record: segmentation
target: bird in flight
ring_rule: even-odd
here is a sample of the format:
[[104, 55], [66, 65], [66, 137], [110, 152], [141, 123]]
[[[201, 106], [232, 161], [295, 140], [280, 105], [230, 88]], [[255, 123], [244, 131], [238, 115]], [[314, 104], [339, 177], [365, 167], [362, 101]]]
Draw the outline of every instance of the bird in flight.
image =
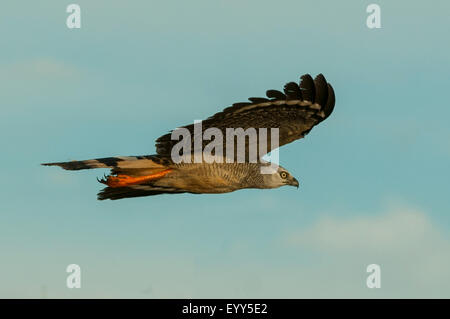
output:
[[[272, 135], [266, 139], [262, 148], [261, 139], [245, 139], [244, 161], [229, 160], [236, 159], [238, 150], [234, 150], [230, 153], [214, 151], [215, 161], [187, 161], [174, 160], [174, 148], [180, 146], [179, 141], [173, 138], [173, 131], [156, 139], [156, 155], [110, 157], [86, 160], [41, 164], [48, 166], [59, 166], [67, 170], [77, 170], [99, 168], [111, 168], [111, 174], [98, 181], [108, 186], [98, 193], [98, 200], [112, 199], [110, 200], [170, 193], [192, 193], [196, 194], [209, 193], [225, 193], [247, 188], [269, 189], [287, 185], [299, 187], [299, 182], [285, 169], [278, 165], [271, 171], [262, 174], [262, 169], [273, 164], [261, 159], [262, 156], [282, 146], [307, 135], [313, 127], [323, 121], [332, 113], [335, 103], [334, 90], [321, 73], [313, 79], [309, 74], [301, 76], [300, 83], [290, 82], [284, 86], [284, 92], [269, 89], [266, 93], [267, 98], [249, 98], [249, 102], [237, 103], [208, 118], [201, 123], [201, 135], [206, 134], [213, 127], [225, 136], [228, 129], [262, 129], [277, 129], [278, 143], [272, 144]], [[184, 144], [185, 150], [191, 154], [200, 148], [195, 147], [196, 123], [181, 127], [195, 137]], [[260, 157], [255, 161], [250, 161], [250, 152], [255, 145], [259, 150]], [[200, 143], [201, 151], [211, 142], [205, 137]], [[232, 144], [234, 145], [238, 138], [233, 137]], [[217, 159], [223, 157], [223, 161]]]

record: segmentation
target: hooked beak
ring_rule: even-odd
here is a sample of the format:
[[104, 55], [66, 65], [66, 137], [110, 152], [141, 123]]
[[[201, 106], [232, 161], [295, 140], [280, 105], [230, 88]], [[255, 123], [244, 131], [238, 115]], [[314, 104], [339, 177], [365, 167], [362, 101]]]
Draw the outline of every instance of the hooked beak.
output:
[[292, 181], [290, 183], [291, 186], [295, 186], [295, 187], [299, 188], [299, 183], [297, 179], [293, 178], [292, 177]]

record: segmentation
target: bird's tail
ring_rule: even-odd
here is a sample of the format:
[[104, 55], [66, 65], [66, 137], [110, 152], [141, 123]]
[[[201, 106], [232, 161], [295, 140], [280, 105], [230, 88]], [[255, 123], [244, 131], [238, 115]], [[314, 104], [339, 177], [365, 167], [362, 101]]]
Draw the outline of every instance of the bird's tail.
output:
[[101, 158], [79, 161], [60, 162], [48, 163], [43, 163], [44, 166], [58, 166], [68, 170], [78, 170], [100, 168], [110, 168], [114, 170], [127, 170], [148, 168], [149, 169], [154, 169], [163, 168], [170, 164], [170, 160], [154, 155], [147, 155], [143, 156], [124, 156]]
[[110, 157], [78, 161], [47, 163], [41, 164], [47, 166], [58, 166], [68, 170], [76, 170], [100, 168], [111, 168], [111, 174], [99, 180], [98, 181], [108, 186], [101, 191], [98, 195], [98, 200], [109, 199], [118, 199], [130, 197], [146, 196], [167, 193], [179, 193], [183, 191], [167, 187], [153, 186], [153, 182], [163, 177], [173, 171], [170, 167], [171, 161], [165, 158], [154, 155], [148, 155], [144, 156]]

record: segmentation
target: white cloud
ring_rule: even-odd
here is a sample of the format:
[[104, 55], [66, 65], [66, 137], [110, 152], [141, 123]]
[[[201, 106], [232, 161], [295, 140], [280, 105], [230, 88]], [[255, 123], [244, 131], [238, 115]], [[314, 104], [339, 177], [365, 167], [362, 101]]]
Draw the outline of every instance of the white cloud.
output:
[[[423, 211], [409, 207], [395, 207], [379, 214], [349, 218], [326, 217], [320, 219], [309, 227], [295, 231], [287, 237], [288, 241], [280, 241], [272, 246], [263, 248], [268, 253], [265, 260], [255, 260], [244, 256], [255, 248], [242, 246], [237, 253], [230, 252], [229, 260], [224, 263], [214, 262], [204, 264], [189, 258], [172, 263], [169, 270], [165, 264], [153, 265], [151, 274], [146, 278], [151, 289], [151, 297], [205, 298], [210, 297], [224, 298], [228, 297], [251, 298], [343, 298], [354, 297], [359, 298], [450, 297], [450, 278], [446, 272], [450, 267], [450, 242], [440, 234], [434, 224]], [[366, 287], [366, 266], [372, 263], [380, 264], [382, 273], [382, 289], [370, 289]]]
[[430, 245], [440, 241], [431, 223], [426, 215], [422, 212], [418, 210], [410, 208], [393, 208], [384, 213], [373, 216], [366, 216], [350, 218], [323, 217], [315, 224], [308, 228], [300, 230], [290, 235], [288, 239], [290, 242], [298, 245], [312, 247], [330, 252], [349, 252], [374, 251], [386, 253], [396, 253], [407, 250], [414, 249], [411, 244]]
[[[446, 297], [450, 297], [450, 277], [447, 271], [450, 267], [450, 241], [439, 230], [424, 212], [410, 207], [395, 207], [377, 215], [349, 218], [324, 217], [309, 227], [295, 231], [286, 236], [286, 242], [300, 253], [304, 250], [313, 251], [318, 259], [327, 261], [317, 267], [310, 275], [318, 277], [320, 273], [328, 273], [332, 271], [336, 277], [332, 279], [333, 285], [324, 285], [322, 296], [331, 297]], [[364, 273], [365, 266], [373, 263], [380, 264], [382, 271], [383, 285], [379, 291], [371, 291], [362, 284], [362, 280], [368, 275]], [[355, 280], [360, 282], [360, 288], [355, 285]]]
[[[81, 88], [86, 87], [98, 89], [94, 84], [102, 82], [87, 70], [71, 63], [53, 58], [34, 58], [32, 59], [22, 60], [0, 65], [0, 84], [3, 89], [3, 106], [7, 116], [24, 115], [24, 111], [35, 111], [44, 112], [48, 109], [52, 109], [64, 107], [67, 103], [72, 101], [79, 96]], [[88, 80], [89, 85], [85, 84]]]
[[40, 100], [45, 106], [51, 101], [59, 99], [69, 93], [73, 94], [75, 90], [86, 77], [86, 71], [79, 69], [78, 67], [66, 62], [51, 58], [34, 58], [0, 65], [0, 84], [4, 90], [4, 95], [5, 107], [12, 111], [16, 111], [18, 104], [22, 109], [26, 104], [33, 108]]
[[80, 71], [75, 67], [69, 64], [50, 58], [36, 58], [33, 59], [1, 65], [0, 68], [2, 76], [1, 76], [0, 80], [5, 81], [9, 81], [17, 79], [26, 80], [37, 80], [44, 81], [66, 79], [80, 76]]

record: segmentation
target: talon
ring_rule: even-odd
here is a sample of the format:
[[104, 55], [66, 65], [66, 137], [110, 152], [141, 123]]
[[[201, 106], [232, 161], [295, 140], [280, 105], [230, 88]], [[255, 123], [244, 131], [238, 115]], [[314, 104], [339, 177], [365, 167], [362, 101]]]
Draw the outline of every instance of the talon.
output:
[[104, 184], [107, 184], [108, 178], [108, 177], [105, 173], [103, 177], [104, 178], [99, 179], [97, 176], [97, 181]]

